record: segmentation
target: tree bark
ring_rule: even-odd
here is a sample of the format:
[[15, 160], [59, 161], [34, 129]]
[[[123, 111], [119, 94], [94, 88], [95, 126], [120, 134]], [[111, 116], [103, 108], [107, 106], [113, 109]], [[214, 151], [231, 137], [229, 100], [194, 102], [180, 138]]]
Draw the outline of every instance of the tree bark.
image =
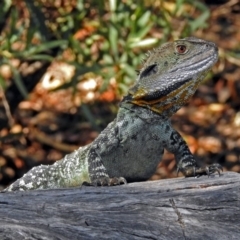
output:
[[192, 178], [179, 178], [135, 183], [113, 187], [88, 187], [84, 186], [79, 188], [23, 192], [5, 193], [0, 194], [0, 240], [13, 239], [55, 239], [135, 239], [202, 239], [240, 239], [240, 174], [231, 172], [224, 172], [220, 177], [216, 175], [208, 177]]

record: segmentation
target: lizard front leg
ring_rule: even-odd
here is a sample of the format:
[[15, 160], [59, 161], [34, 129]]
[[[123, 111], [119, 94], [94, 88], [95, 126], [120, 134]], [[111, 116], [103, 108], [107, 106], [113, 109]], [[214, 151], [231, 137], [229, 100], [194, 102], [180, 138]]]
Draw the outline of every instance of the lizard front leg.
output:
[[119, 146], [119, 142], [120, 142], [118, 134], [119, 130], [115, 118], [115, 120], [108, 125], [99, 135], [91, 145], [90, 149], [89, 150], [87, 158], [88, 160], [88, 170], [90, 179], [90, 183], [84, 183], [85, 185], [104, 186], [111, 186], [115, 185], [126, 184], [127, 182], [125, 178], [123, 177], [109, 176], [109, 175], [106, 168], [103, 163], [102, 158], [104, 154], [112, 156], [111, 155], [112, 152], [116, 151]]
[[216, 172], [218, 172], [218, 173], [220, 177], [220, 170], [223, 170], [221, 165], [219, 164], [213, 164], [209, 166], [202, 167], [198, 167], [195, 160], [186, 143], [183, 139], [180, 134], [171, 127], [170, 130], [171, 131], [170, 136], [170, 141], [166, 142], [164, 147], [169, 151], [173, 153], [175, 156], [177, 164], [177, 172], [182, 172], [184, 176], [189, 177], [196, 176], [198, 177], [202, 175], [208, 175], [208, 176]]
[[121, 177], [116, 177], [110, 178], [108, 174], [107, 173], [106, 169], [102, 163], [100, 153], [99, 155], [97, 146], [94, 146], [90, 149], [88, 157], [89, 161], [88, 160], [89, 164], [88, 170], [89, 168], [89, 174], [91, 182], [92, 183], [84, 183], [85, 185], [102, 186], [111, 186], [115, 185], [126, 184], [127, 182], [125, 178]]

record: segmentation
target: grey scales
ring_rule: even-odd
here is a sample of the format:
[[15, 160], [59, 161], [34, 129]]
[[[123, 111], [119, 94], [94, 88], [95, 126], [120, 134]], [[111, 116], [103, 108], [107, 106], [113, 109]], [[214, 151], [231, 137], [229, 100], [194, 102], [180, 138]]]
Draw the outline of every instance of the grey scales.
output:
[[174, 154], [177, 165], [177, 171], [188, 177], [193, 176], [210, 175], [223, 169], [219, 164], [214, 164], [204, 167], [198, 167], [195, 160], [186, 143], [177, 131], [171, 126], [170, 117], [189, 100], [212, 67], [218, 59], [218, 48], [214, 43], [193, 37], [189, 37], [164, 44], [150, 53], [144, 63], [138, 75], [134, 86], [129, 89], [128, 93], [121, 101], [118, 113], [114, 121], [107, 126], [92, 143], [78, 149], [52, 165], [43, 165], [35, 167], [3, 191], [23, 191], [41, 189], [67, 188], [81, 186], [82, 184], [98, 186], [108, 186], [131, 182], [147, 180], [154, 174], [165, 149]]

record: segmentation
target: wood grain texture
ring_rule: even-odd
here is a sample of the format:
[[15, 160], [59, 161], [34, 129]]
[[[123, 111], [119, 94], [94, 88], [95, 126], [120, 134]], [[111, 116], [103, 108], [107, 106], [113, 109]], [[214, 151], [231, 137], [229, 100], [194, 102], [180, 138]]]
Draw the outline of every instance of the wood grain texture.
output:
[[40, 239], [44, 240], [59, 239], [63, 240], [68, 239], [190, 239], [240, 239], [240, 174], [231, 172], [224, 172], [220, 178], [216, 175], [210, 177], [192, 178], [181, 178], [135, 183], [113, 187], [88, 187], [84, 186], [80, 188], [38, 191], [6, 193], [0, 193], [0, 240], [21, 239]]

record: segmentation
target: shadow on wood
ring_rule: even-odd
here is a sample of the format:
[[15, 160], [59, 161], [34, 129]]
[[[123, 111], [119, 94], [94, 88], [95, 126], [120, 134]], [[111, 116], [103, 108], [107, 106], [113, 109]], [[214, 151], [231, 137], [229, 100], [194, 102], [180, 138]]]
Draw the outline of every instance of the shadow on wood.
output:
[[66, 189], [8, 193], [0, 193], [0, 240], [13, 239], [55, 239], [145, 239], [222, 239], [240, 239], [240, 174], [231, 172], [224, 172], [222, 176], [215, 175], [210, 177], [192, 178], [181, 178], [144, 182], [112, 187], [85, 187], [70, 189]]

